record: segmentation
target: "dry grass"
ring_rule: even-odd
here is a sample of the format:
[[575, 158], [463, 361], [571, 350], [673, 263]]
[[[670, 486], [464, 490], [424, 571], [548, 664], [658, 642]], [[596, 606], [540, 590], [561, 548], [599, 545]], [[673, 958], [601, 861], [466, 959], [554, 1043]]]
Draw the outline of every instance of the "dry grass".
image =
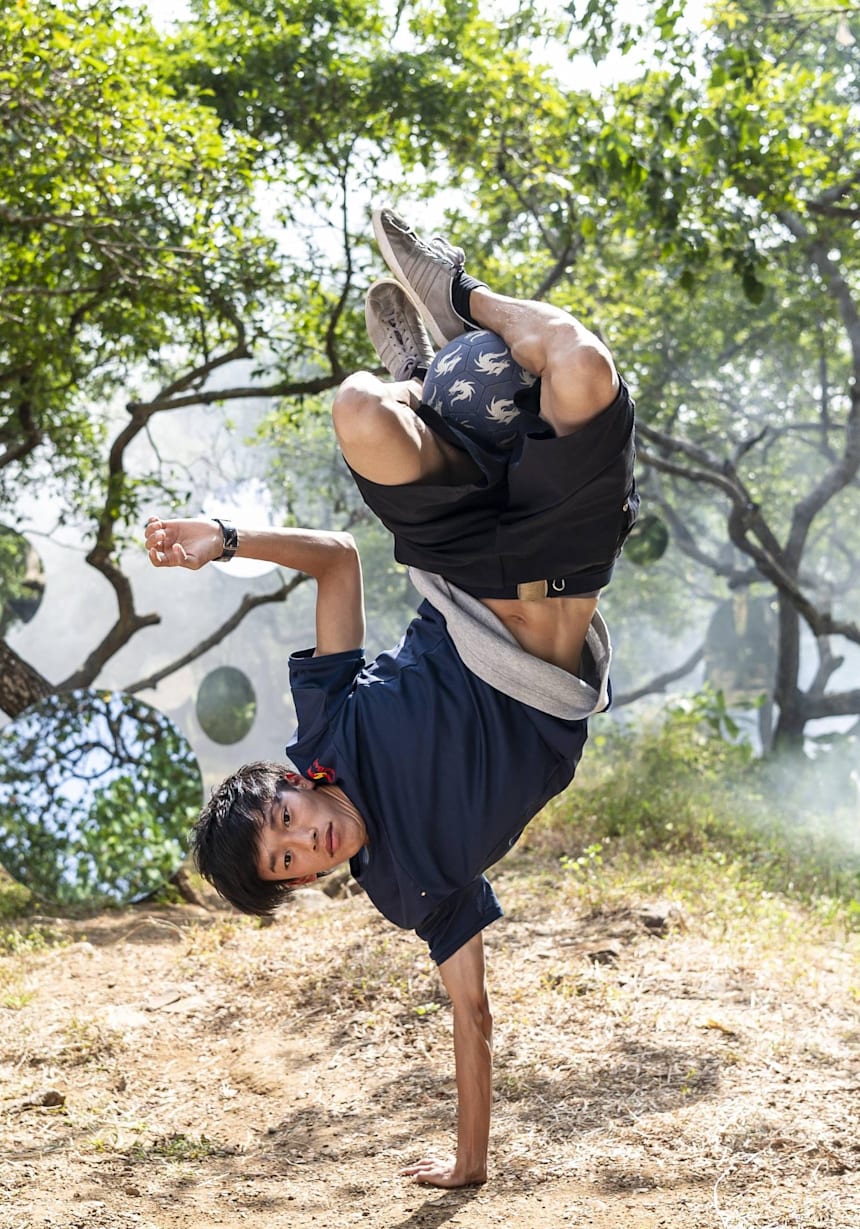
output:
[[559, 833], [546, 824], [493, 878], [508, 916], [486, 934], [497, 1031], [493, 1181], [479, 1192], [424, 1192], [397, 1177], [399, 1167], [427, 1147], [448, 1147], [453, 1125], [449, 1008], [420, 942], [387, 926], [361, 896], [336, 902], [305, 894], [274, 926], [263, 927], [230, 914], [178, 908], [130, 910], [80, 922], [52, 922], [51, 940], [6, 945], [0, 976], [29, 996], [2, 1008], [2, 1229], [47, 1225], [96, 1229], [186, 1229], [186, 1225], [371, 1226], [401, 1229], [505, 1225], [531, 1229], [567, 1224], [638, 1229], [856, 1229], [860, 1224], [860, 1140], [853, 1128], [860, 1085], [858, 938], [846, 930], [837, 908], [811, 909], [782, 896], [761, 897], [726, 863], [661, 858], [561, 868]]

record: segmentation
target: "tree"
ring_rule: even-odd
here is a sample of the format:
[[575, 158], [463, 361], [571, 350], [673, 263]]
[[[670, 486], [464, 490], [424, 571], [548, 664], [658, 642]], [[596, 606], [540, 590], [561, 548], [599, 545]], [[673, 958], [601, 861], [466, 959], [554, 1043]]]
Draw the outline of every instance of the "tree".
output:
[[[539, 96], [506, 106], [494, 99], [478, 144], [450, 155], [483, 204], [469, 237], [474, 248], [497, 251], [495, 268], [513, 291], [547, 295], [590, 319], [607, 335], [640, 397], [640, 457], [647, 494], [672, 526], [675, 546], [729, 591], [755, 586], [777, 594], [779, 648], [772, 693], [778, 707], [776, 741], [796, 744], [812, 719], [860, 713], [860, 689], [828, 687], [841, 661], [839, 642], [860, 643], [856, 530], [860, 460], [860, 316], [858, 312], [858, 212], [851, 196], [858, 184], [857, 43], [860, 33], [856, 7], [840, 4], [811, 20], [803, 9], [718, 4], [706, 39], [693, 42], [678, 22], [681, 6], [661, 5], [652, 11], [650, 39], [658, 61], [604, 91], [599, 100], [547, 80]], [[601, 53], [613, 38], [630, 47], [643, 33], [605, 20], [612, 10], [589, 4], [591, 45]], [[804, 626], [818, 660], [811, 685], [801, 686], [800, 644]]]
[[[827, 688], [843, 658], [833, 648], [838, 639], [860, 644], [856, 536], [844, 527], [856, 522], [860, 460], [860, 297], [857, 213], [850, 198], [859, 181], [860, 138], [855, 115], [860, 80], [849, 19], [860, 36], [857, 12], [843, 7], [812, 24], [803, 11], [760, 11], [729, 3], [718, 8], [697, 107], [681, 107], [677, 141], [664, 146], [666, 191], [654, 213], [671, 218], [675, 233], [662, 240], [662, 255], [673, 260], [677, 291], [663, 281], [664, 304], [680, 308], [679, 294], [686, 294], [700, 326], [692, 335], [661, 315], [663, 345], [645, 380], [664, 408], [658, 423], [643, 429], [646, 461], [666, 477], [664, 503], [680, 544], [737, 589], [765, 581], [777, 591], [778, 651], [773, 695], [779, 711], [775, 740], [795, 744], [811, 719], [860, 713], [860, 690]], [[701, 547], [679, 513], [704, 491], [718, 494], [735, 558]], [[806, 624], [818, 661], [811, 684], [801, 686], [801, 628]], [[720, 291], [728, 276], [744, 298]]]
[[[93, 542], [88, 559], [114, 589], [118, 618], [108, 634], [65, 685], [83, 687], [94, 680], [105, 660], [157, 615], [139, 615], [118, 558], [119, 530], [136, 518], [141, 498], [159, 480], [126, 473], [125, 450], [169, 397], [199, 393], [212, 372], [246, 353], [261, 293], [277, 281], [271, 246], [252, 217], [250, 142], [219, 131], [212, 113], [193, 101], [178, 101], [163, 80], [163, 55], [151, 29], [131, 10], [100, 2], [77, 5], [20, 3], [5, 15], [0, 36], [5, 71], [0, 76], [0, 439], [0, 502], [14, 509], [18, 484], [36, 481], [62, 494], [67, 516], [89, 517]], [[5, 643], [1, 706], [12, 714], [47, 688]], [[124, 426], [111, 437], [103, 407], [133, 383], [160, 389], [154, 400], [132, 403]]]
[[[87, 559], [112, 587], [118, 613], [111, 629], [68, 677], [52, 685], [3, 640], [0, 706], [11, 716], [48, 693], [91, 685], [114, 654], [159, 615], [138, 613], [121, 557], [144, 501], [173, 496], [169, 474], [136, 474], [127, 467], [130, 447], [157, 415], [182, 411], [186, 406], [248, 397], [307, 397], [335, 386], [350, 368], [338, 353], [337, 325], [344, 308], [338, 299], [305, 298], [286, 327], [271, 328], [280, 301], [300, 299], [293, 287], [310, 284], [307, 266], [287, 259], [260, 222], [256, 192], [266, 155], [262, 144], [224, 124], [187, 81], [180, 97], [167, 81], [171, 68], [163, 44], [136, 10], [104, 0], [38, 4], [23, 1], [4, 17], [0, 39], [5, 68], [0, 77], [0, 425], [0, 505], [13, 510], [21, 482], [46, 484], [62, 499], [63, 516], [82, 524], [92, 543]], [[223, 637], [263, 601], [285, 600], [302, 578], [291, 578], [267, 595], [248, 596], [197, 653]], [[213, 377], [256, 352], [268, 376], [212, 390]], [[352, 288], [347, 270], [342, 296]], [[304, 341], [323, 336], [324, 347]]]
[[[518, 5], [485, 20], [475, 4], [398, 7], [393, 47], [390, 20], [376, 5], [275, 4], [265, 0], [210, 0], [165, 44], [131, 10], [98, 0], [74, 5], [21, 3], [3, 26], [6, 69], [0, 83], [5, 166], [34, 149], [20, 176], [2, 172], [0, 499], [13, 506], [16, 484], [37, 472], [63, 491], [69, 515], [90, 518], [90, 561], [113, 587], [118, 613], [113, 627], [65, 680], [50, 685], [3, 642], [0, 706], [12, 713], [47, 689], [89, 686], [120, 647], [160, 616], [137, 612], [121, 552], [146, 492], [171, 486], [170, 473], [142, 475], [129, 470], [130, 446], [158, 415], [247, 396], [274, 397], [289, 428], [352, 368], [373, 362], [363, 334], [360, 297], [373, 268], [364, 225], [367, 200], [394, 181], [411, 197], [434, 197], [441, 185], [459, 185], [458, 224], [493, 282], [514, 293], [544, 295], [592, 320], [607, 335], [639, 395], [645, 493], [673, 530], [673, 549], [660, 566], [670, 594], [689, 584], [693, 564], [703, 603], [740, 590], [778, 595], [777, 736], [796, 741], [814, 717], [860, 711], [857, 692], [830, 688], [842, 641], [857, 642], [854, 530], [858, 460], [856, 253], [857, 72], [855, 12], [844, 4], [811, 25], [793, 10], [722, 5], [703, 43], [681, 28], [679, 7], [657, 5], [644, 32], [625, 27], [609, 6], [589, 5], [583, 17]], [[594, 96], [564, 84], [563, 53], [578, 28], [595, 51], [644, 41], [659, 60]], [[205, 643], [136, 685], [151, 683], [233, 630], [259, 602], [246, 598]], [[802, 627], [809, 628], [820, 664], [811, 688], [798, 686]], [[256, 372], [231, 385], [234, 360], [252, 356]], [[291, 578], [261, 600], [284, 600], [302, 578]], [[119, 430], [108, 424], [120, 395], [125, 403]], [[355, 517], [336, 495], [331, 512]], [[268, 217], [261, 221], [260, 186], [265, 185]]]
[[[493, 52], [502, 67], [525, 63], [511, 28], [479, 23], [474, 5], [422, 20], [425, 47], [408, 67], [390, 46], [388, 22], [374, 6], [269, 5], [264, 2], [207, 4], [168, 46], [134, 8], [106, 0], [20, 2], [2, 23], [0, 233], [0, 502], [12, 514], [21, 483], [39, 481], [61, 500], [62, 518], [78, 525], [91, 542], [86, 561], [110, 584], [117, 610], [113, 625], [65, 678], [52, 682], [0, 640], [0, 708], [12, 716], [49, 693], [91, 686], [120, 649], [161, 616], [138, 611], [122, 555], [145, 502], [179, 496], [178, 479], [167, 467], [152, 473], [136, 473], [128, 459], [155, 419], [197, 405], [254, 397], [280, 399], [291, 423], [354, 367], [372, 362], [363, 327], [362, 298], [370, 256], [366, 236], [356, 242], [349, 219], [356, 184], [368, 194], [402, 165], [415, 170], [450, 117], [450, 106], [469, 107], [477, 89], [452, 36], [458, 29], [494, 30]], [[225, 637], [262, 602], [284, 601], [305, 578], [292, 576], [266, 594], [247, 595], [205, 641], [128, 689], [151, 686]], [[281, 193], [275, 219], [261, 220], [259, 189]], [[238, 360], [253, 360], [257, 370], [231, 384]]]

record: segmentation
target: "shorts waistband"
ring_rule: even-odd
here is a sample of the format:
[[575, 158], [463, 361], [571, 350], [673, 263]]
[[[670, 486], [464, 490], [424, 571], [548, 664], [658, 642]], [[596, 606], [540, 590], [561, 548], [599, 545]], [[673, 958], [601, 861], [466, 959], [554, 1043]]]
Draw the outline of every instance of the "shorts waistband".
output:
[[526, 601], [541, 600], [545, 598], [583, 597], [593, 597], [609, 583], [614, 569], [614, 563], [603, 570], [542, 579], [504, 586], [488, 588], [477, 586], [458, 580], [456, 585], [472, 596], [481, 599], [514, 599]]

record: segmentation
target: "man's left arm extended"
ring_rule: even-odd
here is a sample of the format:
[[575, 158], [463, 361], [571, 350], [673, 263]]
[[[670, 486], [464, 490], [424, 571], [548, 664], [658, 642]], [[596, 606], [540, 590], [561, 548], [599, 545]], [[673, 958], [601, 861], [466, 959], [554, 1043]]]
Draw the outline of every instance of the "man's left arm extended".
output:
[[453, 1007], [454, 1050], [458, 1101], [456, 1158], [452, 1161], [427, 1158], [402, 1171], [418, 1182], [444, 1187], [455, 1187], [484, 1183], [487, 1179], [487, 1164], [492, 1092], [492, 1020], [486, 984], [483, 939], [480, 932], [438, 967]]
[[[363, 643], [365, 627], [361, 565], [356, 545], [350, 534], [296, 527], [289, 528], [251, 529], [239, 528], [235, 556], [265, 561], [311, 575], [317, 582], [316, 619], [316, 656], [359, 648]], [[167, 519], [151, 516], [146, 523], [145, 544], [151, 563], [158, 568], [180, 567], [196, 571], [220, 557], [224, 548], [223, 532], [217, 521], [204, 519]]]

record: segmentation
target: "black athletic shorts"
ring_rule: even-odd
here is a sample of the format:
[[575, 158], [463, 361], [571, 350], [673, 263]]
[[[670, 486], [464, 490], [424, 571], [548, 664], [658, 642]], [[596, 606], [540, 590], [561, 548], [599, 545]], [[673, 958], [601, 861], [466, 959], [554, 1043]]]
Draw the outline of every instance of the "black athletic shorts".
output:
[[609, 582], [617, 556], [638, 515], [639, 501], [634, 482], [634, 404], [623, 380], [613, 404], [579, 430], [561, 438], [537, 415], [541, 383], [537, 380], [522, 407], [531, 410], [526, 427], [512, 450], [502, 453], [482, 445], [446, 421], [432, 408], [422, 404], [416, 412], [439, 437], [470, 454], [482, 476], [466, 484], [414, 483], [390, 486], [371, 482], [351, 471], [364, 501], [394, 535], [394, 555], [399, 562], [438, 574], [473, 596], [507, 598], [542, 596], [544, 584], [546, 596], [577, 596], [597, 591]]

